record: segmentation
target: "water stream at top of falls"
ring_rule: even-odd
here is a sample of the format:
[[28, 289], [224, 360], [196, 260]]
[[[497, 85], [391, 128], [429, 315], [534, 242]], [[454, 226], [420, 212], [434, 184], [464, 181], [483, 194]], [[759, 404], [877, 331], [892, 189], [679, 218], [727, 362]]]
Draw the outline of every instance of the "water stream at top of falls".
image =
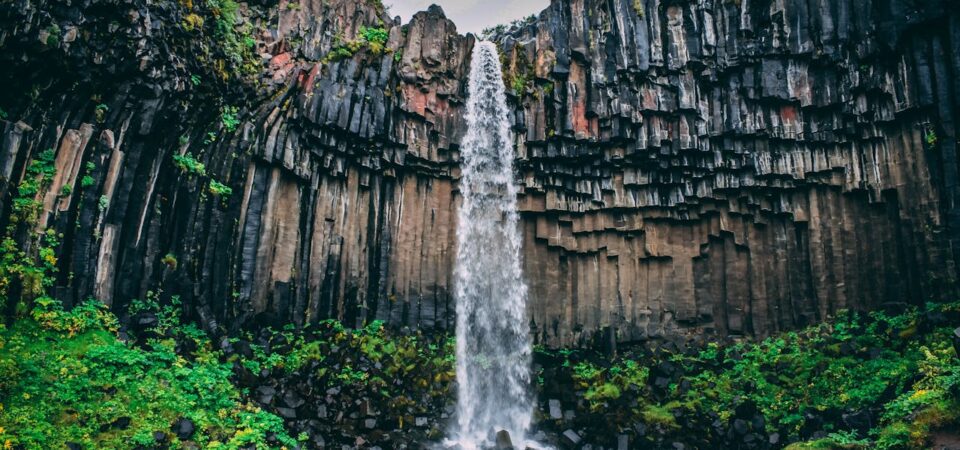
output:
[[527, 290], [520, 267], [520, 238], [513, 168], [514, 152], [499, 57], [496, 47], [490, 42], [478, 42], [473, 51], [466, 116], [467, 132], [461, 146], [461, 169], [460, 190], [462, 198], [457, 231], [458, 249], [454, 273], [455, 279], [458, 401], [457, 420], [447, 443], [465, 450], [493, 447], [496, 432], [508, 431], [516, 447], [522, 448], [532, 419], [533, 401], [530, 389], [531, 346], [526, 308]]

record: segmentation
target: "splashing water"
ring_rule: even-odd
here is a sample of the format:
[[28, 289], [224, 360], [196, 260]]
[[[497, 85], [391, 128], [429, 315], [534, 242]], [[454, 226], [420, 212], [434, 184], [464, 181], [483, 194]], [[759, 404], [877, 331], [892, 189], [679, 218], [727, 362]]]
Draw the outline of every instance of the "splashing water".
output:
[[520, 268], [520, 238], [512, 161], [514, 156], [499, 55], [493, 43], [479, 42], [474, 48], [470, 73], [466, 120], [468, 127], [462, 146], [460, 190], [463, 198], [458, 225], [458, 249], [455, 272], [455, 296], [457, 303], [457, 370], [458, 392], [457, 423], [447, 444], [464, 449], [492, 447], [495, 434], [503, 429], [509, 433], [515, 445], [521, 448], [531, 421], [533, 401], [529, 391], [531, 354], [526, 308], [527, 289]]

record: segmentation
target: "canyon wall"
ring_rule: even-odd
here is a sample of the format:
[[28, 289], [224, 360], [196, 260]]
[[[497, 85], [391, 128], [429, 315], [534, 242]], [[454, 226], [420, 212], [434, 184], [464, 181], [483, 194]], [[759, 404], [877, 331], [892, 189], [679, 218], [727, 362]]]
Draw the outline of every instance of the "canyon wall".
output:
[[[957, 108], [960, 104], [960, 9], [951, 1], [867, 0], [556, 0], [538, 16], [490, 32], [503, 51], [515, 125], [525, 274], [530, 287], [531, 323], [538, 341], [547, 345], [582, 344], [600, 338], [627, 341], [688, 333], [765, 335], [820, 320], [842, 308], [872, 309], [887, 303], [934, 301], [954, 294], [960, 215], [957, 208]], [[223, 18], [221, 9], [203, 10], [189, 2], [18, 0], [0, 10], [0, 81], [12, 88], [1, 95], [3, 138], [0, 148], [0, 214], [7, 225], [26, 170], [46, 149], [54, 149], [57, 174], [34, 198], [44, 206], [35, 224], [13, 223], [13, 238], [26, 250], [37, 247], [40, 229], [50, 228], [64, 234], [56, 251], [57, 281], [51, 290], [69, 305], [92, 296], [123, 313], [130, 301], [160, 291], [162, 300], [174, 295], [212, 332], [267, 324], [300, 326], [333, 317], [355, 326], [375, 319], [423, 329], [452, 327], [459, 142], [464, 134], [464, 98], [474, 36], [462, 36], [436, 6], [401, 25], [376, 1], [310, 0], [240, 4], [235, 27], [246, 30], [253, 63], [241, 64], [218, 50], [222, 29], [205, 36], [196, 24]], [[381, 28], [386, 35], [382, 49], [363, 37]], [[255, 75], [230, 78], [233, 66]]]

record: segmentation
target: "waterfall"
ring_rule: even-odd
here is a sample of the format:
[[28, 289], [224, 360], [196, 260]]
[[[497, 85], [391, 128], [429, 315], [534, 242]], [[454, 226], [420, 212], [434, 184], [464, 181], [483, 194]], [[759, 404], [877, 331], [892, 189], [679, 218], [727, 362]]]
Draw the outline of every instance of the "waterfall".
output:
[[457, 230], [458, 244], [455, 273], [458, 402], [457, 422], [451, 436], [455, 444], [465, 449], [489, 447], [496, 432], [508, 431], [516, 446], [522, 443], [531, 422], [533, 400], [529, 391], [531, 358], [531, 348], [526, 307], [527, 288], [522, 278], [520, 263], [521, 236], [519, 232], [513, 169], [514, 154], [499, 56], [495, 46], [488, 42], [478, 42], [473, 51], [467, 107], [467, 133], [462, 143], [460, 190], [462, 197]]

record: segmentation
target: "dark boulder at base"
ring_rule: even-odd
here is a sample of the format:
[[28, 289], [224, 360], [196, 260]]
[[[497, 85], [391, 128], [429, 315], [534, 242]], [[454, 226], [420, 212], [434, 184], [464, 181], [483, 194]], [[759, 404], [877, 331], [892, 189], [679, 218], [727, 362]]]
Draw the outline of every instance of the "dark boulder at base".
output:
[[496, 433], [495, 446], [495, 450], [514, 450], [514, 448], [510, 434], [505, 430], [501, 430]]

